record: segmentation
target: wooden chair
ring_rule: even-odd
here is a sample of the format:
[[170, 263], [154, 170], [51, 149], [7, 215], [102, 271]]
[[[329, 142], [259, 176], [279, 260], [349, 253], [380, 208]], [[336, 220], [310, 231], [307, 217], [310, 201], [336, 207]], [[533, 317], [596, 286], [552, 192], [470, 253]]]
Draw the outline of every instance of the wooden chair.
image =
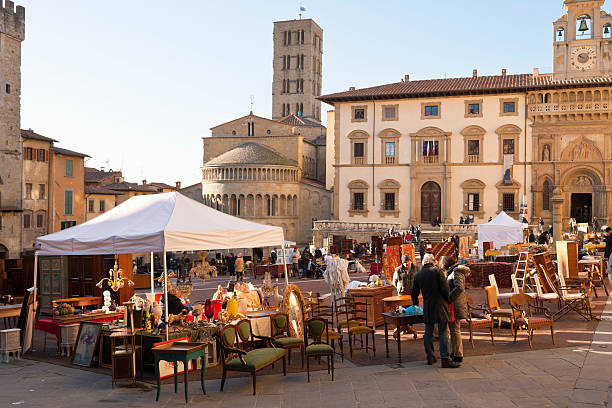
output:
[[488, 277], [490, 285], [494, 287], [495, 289], [498, 300], [508, 299], [509, 300], [512, 296], [515, 293], [511, 292], [500, 293], [497, 285], [495, 275], [491, 273]]
[[[358, 334], [360, 338], [361, 349], [365, 349], [367, 353], [370, 348], [369, 344], [368, 335], [372, 335], [372, 351], [375, 358], [375, 328], [368, 326], [367, 315], [368, 317], [368, 306], [367, 302], [359, 302], [350, 297], [344, 298], [336, 299], [336, 311], [338, 322], [343, 321], [343, 327], [338, 324], [339, 333], [342, 334], [342, 329], [346, 328], [348, 336], [350, 357], [352, 358], [353, 344]], [[363, 347], [363, 335], [365, 335], [365, 347]]]
[[[514, 341], [516, 344], [518, 330], [523, 327], [526, 327], [528, 334], [528, 340], [530, 348], [532, 348], [533, 338], [533, 331], [539, 328], [544, 328], [549, 327], [551, 332], [553, 346], [555, 345], [554, 334], [554, 323], [553, 316], [547, 308], [538, 306], [534, 298], [525, 294], [517, 294], [512, 297], [510, 301], [511, 306], [516, 314], [513, 325], [514, 337]], [[532, 312], [537, 311], [542, 312], [543, 316], [534, 316]]]
[[289, 318], [286, 313], [279, 312], [270, 316], [270, 320], [272, 339], [272, 344], [276, 347], [286, 349], [288, 356], [288, 363], [291, 364], [291, 350], [298, 347], [300, 350], [302, 365], [302, 369], [304, 366], [304, 340], [301, 338], [289, 336], [288, 326]]
[[494, 287], [490, 286], [486, 286], [485, 289], [487, 297], [487, 302], [488, 312], [492, 319], [498, 319], [498, 327], [501, 328], [502, 319], [506, 319], [510, 321], [512, 327], [514, 313], [512, 309], [502, 309], [499, 304], [497, 299], [497, 295]]
[[544, 277], [547, 284], [558, 296], [560, 304], [559, 310], [553, 316], [554, 319], [560, 318], [573, 310], [588, 321], [593, 319], [592, 311], [586, 289], [583, 285], [566, 285], [562, 274], [554, 275], [554, 277], [547, 271], [548, 267], [543, 264], [538, 263], [539, 273], [539, 278]]
[[[329, 345], [323, 337], [325, 333], [328, 333], [329, 329], [327, 320], [319, 317], [313, 317], [306, 320], [304, 332], [304, 342], [306, 345], [305, 352], [307, 368], [307, 379], [310, 383], [310, 358], [314, 357], [318, 358], [327, 356], [327, 363], [328, 375], [331, 369], [332, 382], [334, 379], [334, 358], [335, 352], [333, 347]], [[309, 339], [313, 340], [309, 343]]]
[[551, 293], [546, 293], [544, 292], [538, 275], [536, 274], [534, 277], [536, 287], [537, 295], [537, 300], [540, 302], [540, 306], [543, 306], [543, 301], [553, 301], [557, 303], [560, 309], [560, 302], [558, 294], [553, 292]]
[[[475, 307], [473, 300], [469, 297], [467, 297], [468, 314], [467, 319], [463, 322], [468, 326], [470, 338], [470, 343], [474, 349], [473, 330], [475, 329], [488, 328], [490, 331], [492, 344], [494, 345], [493, 324], [494, 326], [493, 318], [485, 314], [489, 311], [484, 307]], [[476, 317], [473, 312], [479, 311], [482, 313], [482, 317]]]
[[242, 336], [247, 332], [247, 324], [251, 345], [254, 345], [253, 338], [258, 338], [271, 342], [272, 338], [267, 338], [260, 336], [253, 336], [249, 320], [243, 320], [234, 325], [227, 325], [219, 332], [222, 366], [223, 370], [220, 391], [223, 392], [227, 374], [228, 371], [235, 371], [251, 373], [253, 380], [253, 395], [256, 395], [256, 373], [282, 359], [283, 365], [283, 375], [286, 375], [286, 357], [287, 351], [284, 349], [270, 347], [255, 349], [248, 351], [242, 350], [236, 347], [237, 340], [243, 337], [239, 335], [238, 327], [241, 327]]
[[323, 340], [331, 341], [331, 346], [335, 349], [335, 341], [338, 340], [340, 348], [340, 353], [342, 361], [344, 361], [343, 342], [343, 338], [342, 334], [338, 331], [334, 330], [334, 318], [333, 307], [321, 304], [319, 304], [315, 312], [316, 314], [312, 317], [317, 317], [325, 319], [331, 322], [331, 326], [332, 327], [328, 326], [326, 332], [322, 336]]

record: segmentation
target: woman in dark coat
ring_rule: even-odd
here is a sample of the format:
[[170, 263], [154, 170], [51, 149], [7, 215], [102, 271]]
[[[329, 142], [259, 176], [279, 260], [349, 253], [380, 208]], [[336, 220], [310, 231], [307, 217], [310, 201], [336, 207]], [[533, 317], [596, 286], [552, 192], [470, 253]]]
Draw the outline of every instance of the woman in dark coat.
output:
[[465, 288], [466, 279], [470, 274], [470, 269], [466, 266], [460, 265], [453, 268], [447, 278], [450, 290], [449, 300], [454, 306], [454, 322], [450, 322], [449, 325], [451, 352], [451, 358], [454, 362], [461, 363], [463, 360], [463, 347], [461, 334], [460, 321], [468, 318], [468, 313], [467, 298]]

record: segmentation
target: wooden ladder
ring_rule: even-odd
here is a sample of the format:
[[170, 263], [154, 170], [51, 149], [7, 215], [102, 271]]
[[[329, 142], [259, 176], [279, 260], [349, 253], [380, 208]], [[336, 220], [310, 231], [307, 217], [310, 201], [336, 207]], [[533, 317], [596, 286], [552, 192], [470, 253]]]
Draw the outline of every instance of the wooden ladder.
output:
[[533, 278], [533, 274], [536, 273], [535, 264], [531, 255], [529, 252], [519, 252], [519, 259], [515, 271], [515, 278], [519, 287], [524, 294], [527, 287], [530, 291], [535, 291], [535, 279]]

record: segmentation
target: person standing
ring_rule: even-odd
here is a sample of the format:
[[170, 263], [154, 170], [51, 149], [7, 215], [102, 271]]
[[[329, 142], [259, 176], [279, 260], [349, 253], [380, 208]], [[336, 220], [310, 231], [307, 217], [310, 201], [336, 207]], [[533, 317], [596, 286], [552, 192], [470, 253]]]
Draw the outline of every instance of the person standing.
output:
[[236, 258], [235, 258], [233, 253], [230, 253], [228, 257], [226, 258], [227, 264], [227, 270], [230, 277], [233, 277], [235, 271], [234, 266]]
[[303, 279], [307, 277], [308, 272], [309, 272], [312, 259], [312, 255], [309, 248], [305, 247], [301, 255], [302, 273], [301, 278]]
[[298, 269], [300, 257], [300, 253], [297, 246], [295, 246], [293, 250], [292, 256], [293, 272], [296, 276], [299, 274], [299, 269]]
[[594, 233], [598, 233], [599, 231], [599, 222], [597, 217], [593, 217], [593, 223]]
[[243, 280], [244, 268], [244, 260], [242, 256], [242, 253], [238, 253], [237, 257], [235, 260], [234, 268], [236, 275], [236, 281], [241, 281]]
[[608, 274], [612, 274], [612, 227], [607, 227], [605, 230], [606, 235], [605, 240], [605, 245], [604, 256], [608, 261], [608, 271], [607, 269]]
[[448, 351], [449, 336], [448, 329], [448, 323], [450, 319], [448, 306], [449, 288], [447, 281], [441, 269], [435, 265], [435, 259], [432, 254], [426, 254], [423, 260], [423, 268], [415, 275], [411, 294], [413, 305], [419, 305], [419, 294], [423, 294], [423, 316], [425, 325], [424, 344], [428, 365], [434, 365], [437, 361], [434, 353], [433, 340], [433, 335], [434, 327], [437, 325], [440, 337], [439, 344], [442, 363], [442, 368], [456, 368], [460, 366], [451, 360]]
[[270, 264], [272, 265], [276, 264], [277, 260], [277, 255], [275, 250], [273, 249], [272, 248], [270, 255]]
[[447, 280], [450, 289], [449, 300], [453, 305], [454, 318], [449, 324], [451, 351], [450, 357], [452, 361], [459, 364], [463, 362], [463, 346], [461, 334], [461, 328], [460, 321], [467, 318], [468, 314], [467, 299], [465, 289], [466, 278], [470, 275], [471, 271], [467, 266], [459, 265], [454, 268], [448, 276]]
[[410, 295], [412, 291], [414, 277], [417, 273], [417, 269], [415, 265], [411, 261], [409, 256], [405, 254], [406, 255], [402, 255], [401, 262], [402, 262], [400, 266], [396, 267], [393, 276], [393, 285], [396, 289], [399, 296], [404, 295]]
[[543, 231], [544, 227], [544, 222], [542, 218], [543, 217], [539, 217], [538, 225], [539, 227], [539, 233], [542, 234], [544, 230]]

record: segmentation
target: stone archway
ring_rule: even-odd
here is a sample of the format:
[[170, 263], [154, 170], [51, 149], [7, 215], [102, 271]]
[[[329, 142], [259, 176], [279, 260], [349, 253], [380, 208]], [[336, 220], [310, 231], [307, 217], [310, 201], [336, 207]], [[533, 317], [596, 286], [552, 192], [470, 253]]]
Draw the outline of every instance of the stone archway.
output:
[[430, 223], [437, 217], [441, 217], [441, 188], [439, 184], [433, 181], [427, 181], [421, 188], [421, 223]]
[[591, 221], [594, 216], [600, 219], [607, 217], [603, 214], [604, 204], [602, 177], [597, 170], [587, 167], [582, 166], [567, 171], [562, 178], [563, 194], [564, 198], [562, 226], [565, 228], [570, 217], [576, 218], [577, 223], [586, 223]]

